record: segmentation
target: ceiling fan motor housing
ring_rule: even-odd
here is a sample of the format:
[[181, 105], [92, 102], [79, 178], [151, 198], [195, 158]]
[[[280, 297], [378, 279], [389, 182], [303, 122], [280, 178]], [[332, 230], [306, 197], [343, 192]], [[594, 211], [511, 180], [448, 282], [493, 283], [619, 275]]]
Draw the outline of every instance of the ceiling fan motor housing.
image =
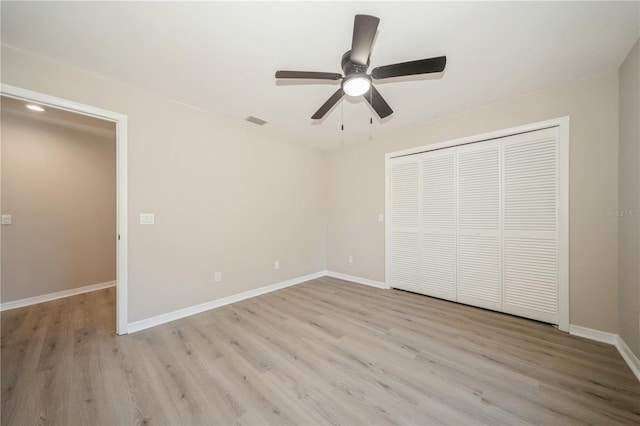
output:
[[351, 62], [350, 57], [351, 51], [349, 50], [343, 54], [341, 61], [341, 67], [346, 77], [355, 73], [361, 74], [365, 74], [370, 62], [368, 59], [366, 65], [362, 65]]

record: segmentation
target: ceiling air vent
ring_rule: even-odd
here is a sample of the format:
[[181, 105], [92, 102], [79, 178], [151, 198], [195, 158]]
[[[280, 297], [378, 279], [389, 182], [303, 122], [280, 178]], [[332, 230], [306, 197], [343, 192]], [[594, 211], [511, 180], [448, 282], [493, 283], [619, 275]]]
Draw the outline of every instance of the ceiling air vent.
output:
[[261, 119], [253, 116], [250, 116], [246, 118], [246, 121], [256, 124], [260, 126], [261, 126], [267, 123], [267, 121]]

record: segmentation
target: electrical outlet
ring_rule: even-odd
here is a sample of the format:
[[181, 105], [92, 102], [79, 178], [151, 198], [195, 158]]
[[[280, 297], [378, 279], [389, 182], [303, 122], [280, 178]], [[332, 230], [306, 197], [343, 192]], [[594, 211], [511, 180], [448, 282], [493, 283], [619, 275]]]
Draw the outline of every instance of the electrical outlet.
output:
[[275, 270], [279, 270], [280, 268], [280, 263], [279, 261], [275, 261], [274, 264], [274, 268]]
[[348, 259], [348, 263], [352, 264], [353, 262], [353, 256], [349, 256]]
[[12, 215], [2, 215], [1, 217], [1, 221], [2, 225], [11, 225], [12, 223]]
[[214, 279], [215, 282], [220, 282], [222, 279], [221, 272], [215, 272]]

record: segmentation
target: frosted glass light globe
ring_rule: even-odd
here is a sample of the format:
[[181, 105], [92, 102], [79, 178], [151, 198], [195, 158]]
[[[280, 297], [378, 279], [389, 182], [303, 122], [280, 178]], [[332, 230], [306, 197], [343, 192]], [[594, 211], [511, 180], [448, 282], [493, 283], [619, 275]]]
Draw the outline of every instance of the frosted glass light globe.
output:
[[351, 96], [359, 96], [364, 94], [368, 92], [371, 86], [371, 81], [366, 77], [357, 76], [359, 77], [353, 77], [345, 80], [342, 88], [346, 95]]

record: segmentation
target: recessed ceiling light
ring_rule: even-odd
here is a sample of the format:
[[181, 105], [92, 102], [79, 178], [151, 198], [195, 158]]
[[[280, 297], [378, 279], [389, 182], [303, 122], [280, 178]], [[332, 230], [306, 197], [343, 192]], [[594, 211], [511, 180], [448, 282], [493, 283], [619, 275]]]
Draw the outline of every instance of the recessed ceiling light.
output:
[[28, 104], [30, 105], [26, 105], [27, 108], [32, 110], [35, 111], [42, 112], [46, 110], [42, 107], [38, 105]]

